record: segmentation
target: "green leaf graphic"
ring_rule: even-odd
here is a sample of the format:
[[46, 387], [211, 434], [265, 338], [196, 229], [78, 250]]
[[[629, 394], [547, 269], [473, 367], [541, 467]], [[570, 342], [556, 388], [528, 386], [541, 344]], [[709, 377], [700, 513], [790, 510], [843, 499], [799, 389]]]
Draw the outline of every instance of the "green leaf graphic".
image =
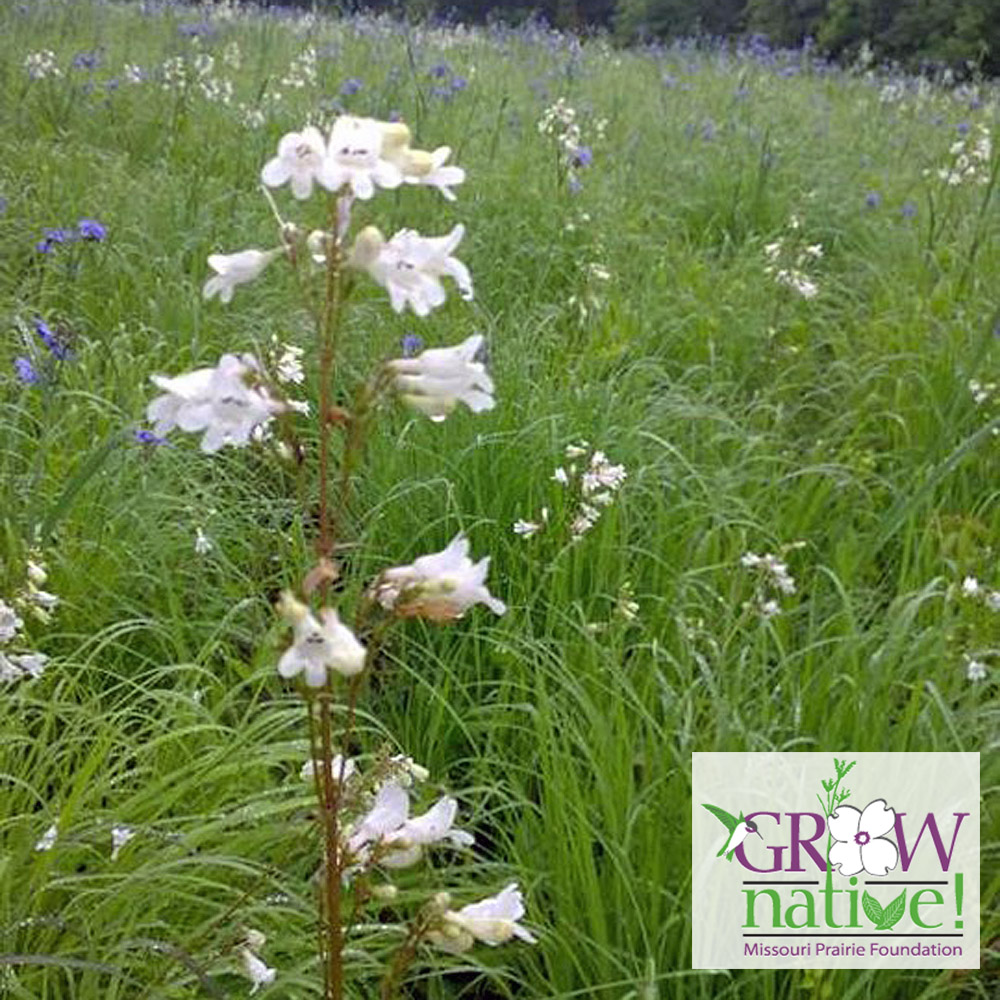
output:
[[878, 901], [866, 890], [863, 895], [862, 901], [863, 909], [870, 920], [877, 925], [884, 919], [884, 912]]
[[901, 919], [905, 911], [906, 890], [904, 889], [900, 895], [884, 908], [881, 919], [876, 926], [876, 930], [885, 930], [892, 929], [895, 924]]

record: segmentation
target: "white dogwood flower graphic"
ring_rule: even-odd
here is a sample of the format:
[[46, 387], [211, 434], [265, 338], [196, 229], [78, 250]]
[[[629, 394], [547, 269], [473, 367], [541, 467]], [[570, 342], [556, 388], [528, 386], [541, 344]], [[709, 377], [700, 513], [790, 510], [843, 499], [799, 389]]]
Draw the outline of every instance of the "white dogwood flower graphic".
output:
[[879, 799], [871, 802], [862, 812], [850, 806], [840, 805], [828, 819], [828, 831], [835, 841], [830, 850], [829, 859], [832, 866], [839, 867], [840, 875], [847, 877], [852, 876], [864, 871], [870, 875], [881, 877], [896, 866], [898, 859], [898, 850], [895, 844], [883, 836], [893, 828], [895, 821], [895, 811], [887, 806], [885, 800]]

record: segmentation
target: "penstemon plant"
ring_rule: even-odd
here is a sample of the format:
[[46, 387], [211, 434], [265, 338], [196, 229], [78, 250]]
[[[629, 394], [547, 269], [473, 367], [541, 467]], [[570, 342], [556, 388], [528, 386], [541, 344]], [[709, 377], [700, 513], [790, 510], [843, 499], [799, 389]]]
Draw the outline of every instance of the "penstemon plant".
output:
[[[314, 326], [319, 392], [313, 408], [287, 398], [281, 384], [302, 382], [298, 357], [285, 356], [271, 371], [252, 354], [225, 354], [216, 365], [172, 377], [152, 376], [162, 393], [146, 411], [159, 437], [174, 429], [201, 434], [201, 449], [208, 454], [267, 436], [275, 422], [284, 454], [294, 457], [314, 482], [318, 505], [314, 565], [305, 569], [297, 592], [284, 592], [277, 608], [292, 630], [292, 641], [276, 664], [280, 677], [297, 682], [305, 707], [312, 756], [303, 773], [313, 782], [324, 849], [316, 893], [325, 1000], [340, 1000], [345, 994], [345, 943], [365, 903], [392, 900], [395, 887], [373, 882], [377, 871], [414, 866], [431, 846], [469, 847], [473, 836], [455, 826], [457, 801], [446, 795], [420, 816], [410, 817], [410, 787], [427, 773], [406, 756], [374, 753], [365, 769], [350, 754], [360, 741], [355, 722], [365, 679], [393, 623], [412, 617], [451, 624], [480, 602], [500, 616], [507, 608], [485, 587], [490, 557], [472, 562], [468, 538], [459, 533], [444, 550], [383, 571], [362, 593], [350, 617], [330, 605], [331, 588], [342, 572], [336, 558], [354, 478], [381, 405], [392, 398], [437, 422], [445, 419], [461, 402], [476, 414], [494, 407], [492, 380], [477, 357], [483, 342], [478, 334], [453, 347], [430, 349], [381, 363], [354, 388], [350, 409], [334, 403], [344, 310], [357, 275], [366, 274], [386, 290], [396, 313], [408, 308], [422, 318], [446, 301], [443, 278], [451, 278], [463, 298], [473, 298], [472, 277], [454, 254], [465, 227], [432, 239], [404, 229], [387, 240], [375, 226], [367, 225], [351, 239], [352, 205], [406, 184], [435, 187], [448, 201], [465, 178], [463, 169], [449, 164], [447, 146], [428, 153], [411, 147], [407, 125], [341, 115], [327, 137], [313, 126], [285, 135], [261, 173], [265, 194], [279, 223], [280, 246], [211, 256], [203, 296], [230, 302], [237, 286], [255, 279], [272, 263], [283, 258], [293, 269]], [[533, 943], [533, 935], [518, 923], [525, 911], [521, 894], [515, 882], [495, 895], [455, 910], [447, 893], [434, 893], [410, 920], [402, 943], [390, 957], [379, 988], [384, 1000], [396, 995], [422, 946], [429, 945], [457, 954], [469, 950], [477, 940], [493, 946], [516, 937]], [[317, 193], [324, 202], [323, 222], [315, 229], [284, 221], [268, 189], [288, 185], [294, 198], [304, 202]], [[237, 950], [255, 990], [273, 981], [277, 973], [260, 957], [264, 937], [251, 929]], [[318, 430], [315, 452], [303, 450], [293, 430], [294, 417], [312, 412]]]

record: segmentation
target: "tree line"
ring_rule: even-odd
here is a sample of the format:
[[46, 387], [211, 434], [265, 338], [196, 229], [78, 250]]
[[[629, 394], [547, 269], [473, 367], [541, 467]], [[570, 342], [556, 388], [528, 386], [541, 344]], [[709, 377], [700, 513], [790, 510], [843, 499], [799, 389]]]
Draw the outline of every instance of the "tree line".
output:
[[[946, 65], [965, 73], [978, 71], [990, 75], [1000, 74], [1000, 0], [536, 0], [318, 0], [317, 6], [383, 10], [409, 15], [446, 17], [475, 24], [497, 19], [515, 24], [537, 14], [555, 27], [574, 30], [607, 29], [621, 44], [689, 37], [734, 38], [751, 34], [763, 35], [775, 47], [799, 47], [810, 38], [818, 49], [847, 62], [856, 58], [867, 43], [875, 59], [894, 61], [909, 69]], [[308, 0], [297, 0], [301, 5], [312, 5]]]

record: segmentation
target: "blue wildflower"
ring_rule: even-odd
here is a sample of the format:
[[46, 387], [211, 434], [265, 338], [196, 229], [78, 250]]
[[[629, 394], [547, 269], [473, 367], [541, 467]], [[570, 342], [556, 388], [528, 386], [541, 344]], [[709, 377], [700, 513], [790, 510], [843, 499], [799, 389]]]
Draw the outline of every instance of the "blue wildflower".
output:
[[150, 430], [141, 428], [134, 431], [134, 438], [135, 442], [142, 445], [151, 447], [170, 444], [167, 439], [156, 435]]
[[911, 200], [907, 200], [901, 207], [901, 215], [906, 219], [911, 219], [915, 217], [917, 213], [917, 206], [915, 202]]
[[451, 82], [452, 91], [460, 91], [466, 89], [468, 85], [468, 79], [462, 76], [454, 76]]
[[957, 124], [957, 131], [959, 135], [964, 136], [968, 135], [970, 131], [970, 124], [964, 121]]
[[107, 235], [106, 228], [99, 222], [92, 219], [86, 218], [79, 220], [77, 228], [81, 238], [88, 240], [100, 242], [105, 240]]
[[81, 52], [74, 56], [72, 63], [73, 68], [78, 69], [85, 69], [91, 71], [97, 68], [100, 64], [100, 55], [95, 52]]
[[576, 146], [572, 152], [570, 159], [571, 163], [574, 168], [586, 168], [592, 165], [593, 157], [592, 149], [588, 146]]
[[415, 334], [406, 334], [401, 339], [401, 347], [404, 357], [412, 357], [422, 350], [424, 343], [423, 338]]
[[340, 95], [347, 97], [352, 96], [360, 91], [363, 86], [363, 81], [356, 77], [351, 77], [344, 81], [340, 88]]
[[394, 123], [402, 121], [402, 113], [398, 110], [390, 110], [387, 121]]
[[875, 209], [879, 207], [882, 199], [880, 193], [876, 191], [871, 191], [866, 194], [865, 200], [865, 204], [868, 209]]
[[13, 363], [16, 376], [23, 385], [35, 385], [41, 382], [41, 376], [36, 370], [28, 357], [20, 356], [15, 358]]
[[61, 228], [47, 228], [43, 230], [43, 239], [36, 244], [36, 250], [41, 253], [50, 253], [54, 246], [73, 241], [76, 237], [76, 233], [73, 230]]
[[36, 318], [34, 323], [36, 332], [41, 340], [51, 353], [57, 360], [63, 360], [70, 356], [70, 351], [57, 334], [40, 318]]
[[442, 62], [432, 66], [429, 72], [432, 77], [439, 79], [441, 79], [448, 75], [450, 68], [447, 63]]

